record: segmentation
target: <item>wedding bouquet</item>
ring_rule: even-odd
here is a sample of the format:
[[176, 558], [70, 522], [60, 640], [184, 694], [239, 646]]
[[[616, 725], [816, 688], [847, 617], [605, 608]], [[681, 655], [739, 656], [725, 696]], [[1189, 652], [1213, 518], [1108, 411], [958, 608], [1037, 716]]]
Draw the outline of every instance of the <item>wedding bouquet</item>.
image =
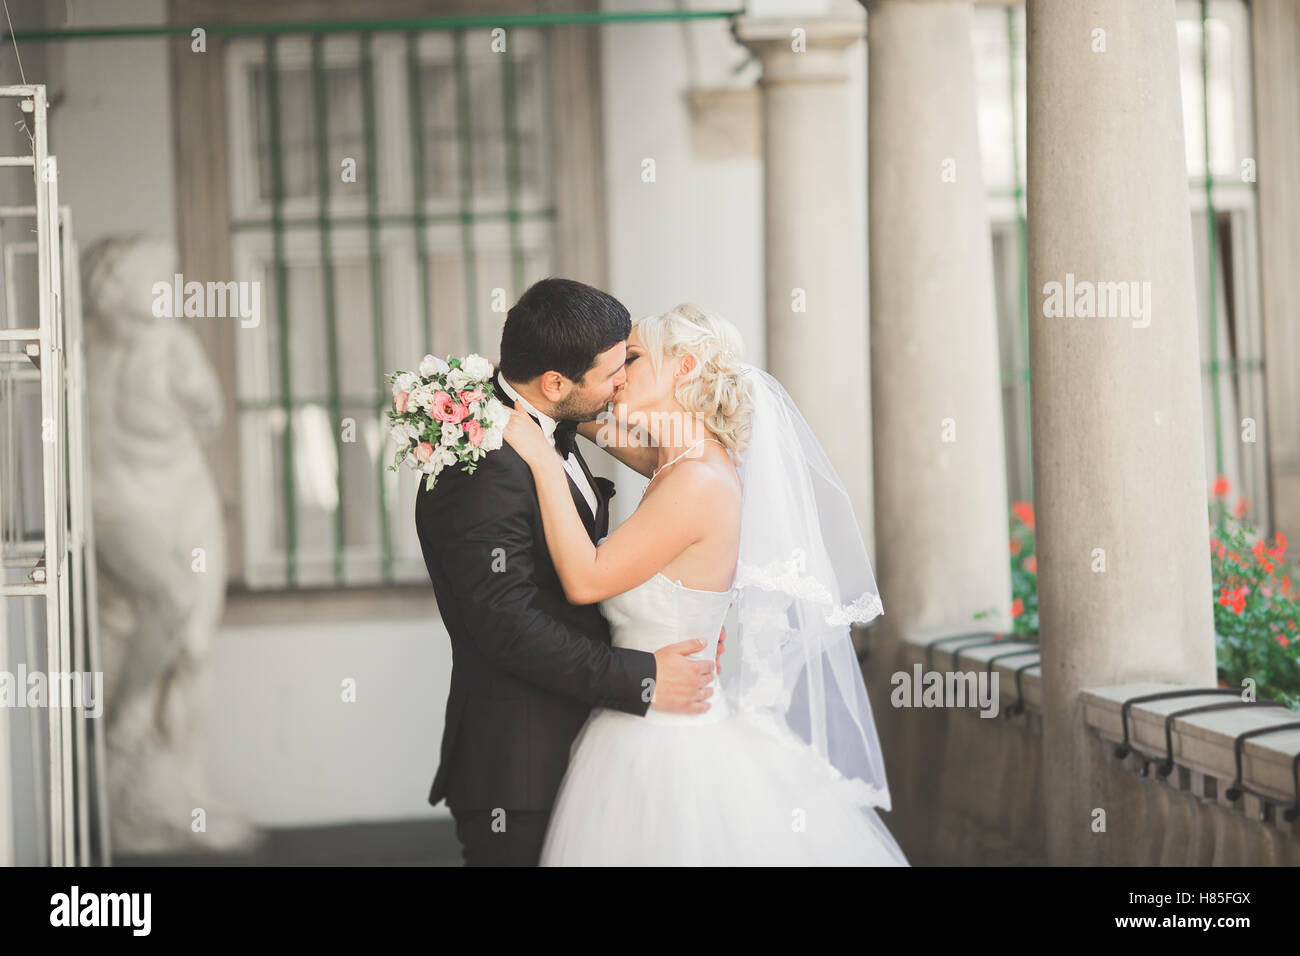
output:
[[475, 353], [461, 359], [449, 358], [445, 361], [430, 355], [425, 356], [416, 372], [396, 372], [387, 376], [393, 387], [393, 408], [387, 412], [391, 433], [398, 450], [389, 470], [396, 470], [404, 463], [426, 475], [424, 488], [431, 491], [444, 467], [459, 465], [467, 474], [472, 474], [480, 460], [489, 452], [500, 448], [510, 412], [494, 395], [491, 381], [493, 366], [488, 360]]

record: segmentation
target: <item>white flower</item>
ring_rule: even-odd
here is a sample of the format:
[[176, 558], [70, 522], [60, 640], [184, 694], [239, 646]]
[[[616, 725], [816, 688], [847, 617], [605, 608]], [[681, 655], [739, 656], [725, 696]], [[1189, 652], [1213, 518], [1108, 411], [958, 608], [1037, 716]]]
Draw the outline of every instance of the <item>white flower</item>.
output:
[[418, 441], [421, 433], [421, 429], [412, 423], [404, 421], [395, 421], [391, 429], [391, 435], [398, 445]]
[[491, 427], [485, 433], [484, 438], [479, 447], [482, 451], [493, 451], [501, 448], [503, 441], [503, 428]]
[[430, 461], [437, 463], [435, 473], [440, 470], [445, 466], [455, 464], [458, 460], [458, 455], [452, 450], [443, 445], [439, 445], [432, 454]]
[[510, 409], [498, 400], [494, 398], [487, 401], [484, 409], [484, 413], [489, 430], [503, 430], [510, 418]]
[[447, 373], [447, 381], [448, 389], [454, 392], [465, 390], [474, 382], [474, 378], [462, 368], [456, 368]]
[[409, 372], [400, 374], [394, 379], [393, 388], [393, 395], [395, 396], [401, 392], [410, 392], [417, 382], [417, 376]]
[[462, 436], [463, 432], [459, 424], [444, 422], [441, 426], [441, 444], [451, 446], [457, 444]]
[[419, 369], [420, 376], [427, 378], [437, 374], [445, 373], [449, 368], [446, 362], [432, 355], [426, 355], [420, 364]]
[[472, 353], [464, 358], [461, 362], [461, 367], [471, 378], [480, 380], [490, 378], [493, 372], [493, 367], [487, 359]]
[[409, 401], [421, 409], [427, 414], [431, 414], [434, 404], [434, 398], [435, 390], [431, 387], [427, 385], [419, 385], [409, 394]]

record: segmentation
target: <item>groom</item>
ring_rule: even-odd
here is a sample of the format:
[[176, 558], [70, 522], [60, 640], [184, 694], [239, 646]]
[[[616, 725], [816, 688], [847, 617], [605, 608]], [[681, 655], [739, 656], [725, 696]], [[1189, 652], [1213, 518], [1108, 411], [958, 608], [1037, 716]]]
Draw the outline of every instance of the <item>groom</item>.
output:
[[[453, 651], [453, 668], [439, 765], [428, 799], [433, 806], [445, 799], [453, 815], [467, 865], [535, 865], [573, 741], [594, 705], [643, 716], [649, 708], [683, 713], [699, 709], [715, 665], [686, 657], [705, 642], [686, 642], [654, 652], [612, 647], [608, 626], [597, 605], [569, 605], [547, 550], [531, 469], [508, 444], [486, 455], [472, 475], [448, 467], [431, 491], [417, 492], [416, 523], [424, 558]], [[519, 404], [537, 419], [564, 461], [573, 498], [593, 543], [607, 535], [612, 482], [593, 476], [574, 444], [577, 422], [594, 420], [624, 383], [629, 313], [614, 297], [573, 280], [549, 278], [532, 285], [507, 314], [500, 346], [500, 367], [493, 381], [496, 397], [509, 406]]]

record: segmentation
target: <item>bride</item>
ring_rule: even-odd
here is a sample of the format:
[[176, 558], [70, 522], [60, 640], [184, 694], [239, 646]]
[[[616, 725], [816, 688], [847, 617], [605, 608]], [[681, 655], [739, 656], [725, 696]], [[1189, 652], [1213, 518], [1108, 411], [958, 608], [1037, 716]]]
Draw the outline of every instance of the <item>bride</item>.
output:
[[773, 377], [739, 360], [741, 340], [732, 323], [688, 304], [635, 324], [627, 343], [626, 385], [615, 399], [614, 422], [583, 424], [581, 432], [651, 480], [634, 514], [594, 547], [576, 510], [562, 462], [533, 418], [514, 410], [504, 437], [533, 470], [548, 549], [568, 598], [574, 604], [600, 603], [616, 646], [652, 651], [702, 633], [716, 635], [696, 656], [714, 659], [719, 630], [734, 605], [740, 661], [735, 681], [685, 715], [650, 709], [644, 717], [596, 707], [579, 733], [553, 810], [541, 855], [541, 865], [909, 865], [876, 811], [891, 808], [878, 739], [850, 634], [850, 623], [864, 623], [883, 611], [847, 493], [788, 394]]

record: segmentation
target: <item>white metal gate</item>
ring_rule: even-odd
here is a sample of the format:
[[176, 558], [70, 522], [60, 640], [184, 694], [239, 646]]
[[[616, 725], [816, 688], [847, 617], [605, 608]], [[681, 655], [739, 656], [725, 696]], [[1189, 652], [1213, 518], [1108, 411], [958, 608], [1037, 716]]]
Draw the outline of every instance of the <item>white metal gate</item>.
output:
[[[88, 480], [89, 465], [80, 300], [70, 214], [58, 205], [56, 159], [48, 153], [46, 97], [44, 85], [0, 86], [0, 97], [17, 101], [28, 123], [31, 154], [0, 157], [0, 167], [31, 167], [34, 186], [33, 205], [0, 206], [0, 224], [18, 222], [24, 241], [3, 241], [4, 290], [7, 324], [0, 331], [0, 433], [5, 437], [0, 453], [0, 604], [20, 598], [24, 662], [28, 667], [39, 660], [42, 629], [46, 681], [52, 684], [58, 674], [101, 672], [96, 614], [95, 563]], [[107, 864], [109, 857], [102, 721], [52, 698], [31, 724], [33, 739], [27, 767], [16, 769], [8, 708], [0, 707], [0, 865], [15, 863], [14, 796], [25, 782], [31, 785], [38, 827], [38, 861], [58, 865]], [[34, 426], [40, 430], [40, 502], [21, 500], [32, 496], [19, 478], [19, 437]], [[23, 282], [19, 259], [36, 254], [35, 308], [22, 300]], [[12, 654], [9, 607], [0, 612], [0, 670], [9, 671]], [[39, 388], [39, 422], [24, 421], [18, 395], [34, 385]], [[20, 507], [39, 507], [42, 519], [40, 538], [25, 534]], [[45, 741], [35, 739], [42, 719]]]

